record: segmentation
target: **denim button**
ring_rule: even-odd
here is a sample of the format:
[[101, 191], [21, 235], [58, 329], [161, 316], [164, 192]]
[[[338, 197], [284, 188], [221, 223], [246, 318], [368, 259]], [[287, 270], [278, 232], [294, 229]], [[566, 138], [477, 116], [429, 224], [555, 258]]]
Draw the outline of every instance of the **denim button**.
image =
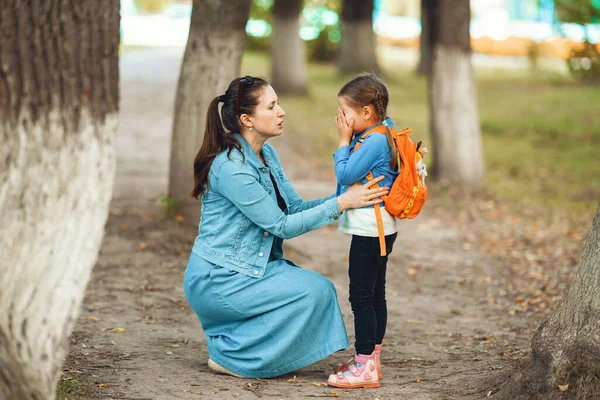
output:
[[337, 213], [334, 213], [333, 216], [334, 220], [337, 220], [339, 216]]
[[264, 234], [265, 237], [269, 236], [269, 233], [265, 231]]
[[254, 275], [258, 275], [259, 272], [256, 270], [254, 270], [253, 273]]
[[264, 255], [264, 253], [263, 252], [259, 252], [258, 255], [259, 257], [263, 257]]

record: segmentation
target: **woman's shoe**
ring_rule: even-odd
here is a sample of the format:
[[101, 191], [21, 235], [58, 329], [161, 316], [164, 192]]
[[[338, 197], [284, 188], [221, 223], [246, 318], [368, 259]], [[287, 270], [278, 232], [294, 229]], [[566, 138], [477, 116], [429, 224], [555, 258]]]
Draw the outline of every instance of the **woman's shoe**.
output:
[[332, 386], [346, 389], [361, 388], [374, 388], [379, 387], [379, 383], [377, 369], [375, 363], [375, 357], [374, 353], [368, 356], [366, 355], [357, 355], [349, 363], [343, 364], [335, 374], [330, 375], [327, 383]]
[[240, 378], [245, 378], [228, 370], [215, 362], [211, 359], [209, 357], [208, 364], [209, 369], [215, 372], [232, 376]]

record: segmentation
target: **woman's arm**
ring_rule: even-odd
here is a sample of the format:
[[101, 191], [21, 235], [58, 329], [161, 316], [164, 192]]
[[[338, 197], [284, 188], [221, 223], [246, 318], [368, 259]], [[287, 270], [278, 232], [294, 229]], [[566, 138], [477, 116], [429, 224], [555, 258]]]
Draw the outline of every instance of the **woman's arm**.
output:
[[218, 171], [218, 188], [222, 195], [229, 200], [254, 223], [274, 235], [285, 239], [289, 239], [310, 231], [315, 230], [338, 219], [341, 212], [348, 208], [357, 208], [382, 202], [378, 197], [387, 194], [388, 187], [369, 189], [372, 184], [364, 185], [358, 185], [337, 198], [331, 198], [316, 206], [299, 212], [288, 215], [284, 214], [262, 185], [257, 179], [244, 165], [228, 159]]
[[231, 160], [225, 162], [218, 172], [219, 191], [255, 224], [276, 236], [284, 239], [288, 239], [319, 228], [333, 222], [338, 219], [340, 212], [336, 199], [331, 199], [316, 207], [300, 212], [287, 215], [283, 213], [276, 203], [255, 176], [244, 166]]
[[331, 199], [335, 199], [335, 193], [326, 197], [310, 200], [303, 200], [292, 185], [289, 179], [285, 173], [282, 168], [280, 190], [285, 193], [288, 203], [289, 212], [293, 214], [299, 212], [315, 207]]

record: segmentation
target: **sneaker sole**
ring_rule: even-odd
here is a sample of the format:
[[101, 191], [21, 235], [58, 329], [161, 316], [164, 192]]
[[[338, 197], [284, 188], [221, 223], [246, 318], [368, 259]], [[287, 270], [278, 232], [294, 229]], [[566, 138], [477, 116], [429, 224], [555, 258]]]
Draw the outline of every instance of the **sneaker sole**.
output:
[[377, 382], [369, 383], [364, 383], [356, 384], [352, 385], [352, 384], [348, 385], [335, 383], [332, 383], [328, 381], [327, 384], [331, 386], [346, 389], [368, 388], [377, 388], [381, 385]]

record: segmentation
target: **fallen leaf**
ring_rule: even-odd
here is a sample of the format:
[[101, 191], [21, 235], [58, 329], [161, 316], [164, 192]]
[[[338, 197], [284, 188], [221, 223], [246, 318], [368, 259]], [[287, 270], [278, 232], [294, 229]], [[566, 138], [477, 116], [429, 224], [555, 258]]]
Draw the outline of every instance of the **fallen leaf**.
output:
[[100, 318], [91, 316], [88, 316], [87, 319], [89, 321], [100, 321]]
[[176, 217], [175, 218], [177, 222], [183, 222], [185, 221], [185, 217], [184, 217], [181, 215], [176, 215]]
[[124, 328], [116, 327], [118, 328], [114, 328], [106, 330], [106, 332], [117, 333], [122, 333], [126, 331]]
[[187, 345], [189, 343], [189, 339], [187, 338], [185, 338], [183, 342], [185, 342], [183, 343]]
[[558, 385], [558, 389], [559, 388], [561, 392], [564, 392], [568, 390], [569, 385], [568, 383], [565, 385]]
[[417, 275], [418, 275], [418, 271], [417, 270], [413, 268], [409, 268], [407, 271], [407, 273], [409, 276], [413, 276], [413, 277]]
[[419, 383], [421, 382], [421, 378], [419, 376], [417, 379], [416, 377], [416, 382]]
[[312, 382], [312, 385], [320, 387], [327, 387], [328, 385], [326, 383]]
[[202, 393], [200, 392], [189, 392], [192, 394], [196, 395], [200, 395]]
[[129, 229], [130, 228], [126, 225], [122, 225], [119, 227], [119, 231], [122, 233], [124, 233], [128, 231]]
[[408, 323], [417, 324], [419, 324], [422, 322], [419, 320], [413, 319], [409, 319], [405, 321]]
[[135, 251], [137, 251], [138, 252], [144, 250], [148, 245], [148, 243], [146, 242], [141, 242], [136, 246]]
[[108, 387], [108, 385], [107, 384], [99, 383], [101, 384], [97, 384], [97, 387], [101, 389], [104, 388]]
[[335, 391], [331, 391], [330, 396], [331, 397], [339, 397], [339, 394]]
[[295, 375], [292, 379], [288, 379], [287, 382], [292, 383], [296, 383], [296, 377]]

